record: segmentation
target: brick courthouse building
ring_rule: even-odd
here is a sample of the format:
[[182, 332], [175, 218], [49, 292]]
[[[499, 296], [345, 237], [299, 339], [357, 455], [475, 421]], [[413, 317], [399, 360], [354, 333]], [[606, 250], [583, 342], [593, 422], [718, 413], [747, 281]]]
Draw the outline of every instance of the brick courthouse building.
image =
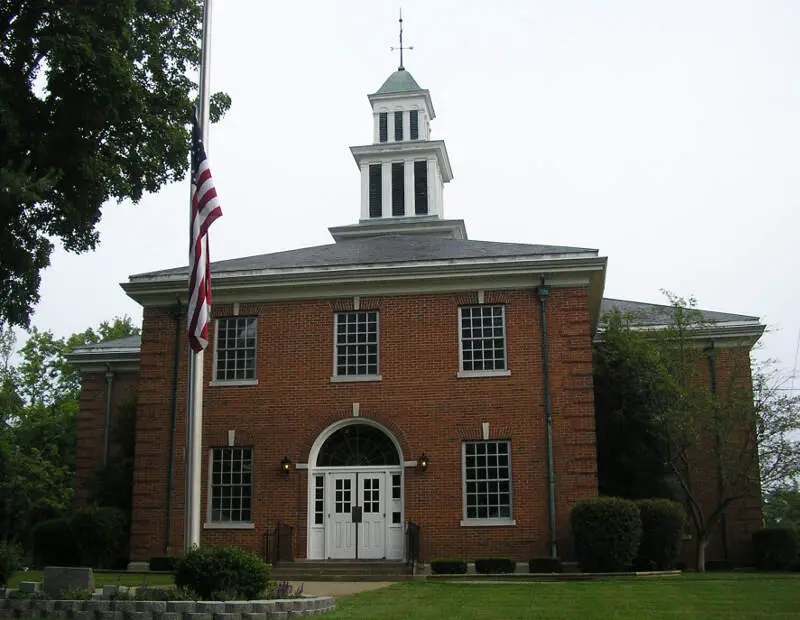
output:
[[[561, 557], [571, 557], [569, 511], [576, 501], [598, 495], [591, 349], [602, 313], [616, 306], [642, 312], [642, 322], [658, 324], [660, 307], [603, 299], [606, 261], [595, 249], [468, 240], [463, 221], [444, 218], [443, 188], [453, 177], [444, 141], [430, 139], [430, 122], [435, 116], [430, 94], [400, 68], [371, 96], [374, 143], [351, 148], [362, 179], [359, 223], [330, 229], [334, 244], [215, 262], [212, 338], [205, 359], [203, 449], [202, 544], [235, 545], [261, 553], [266, 535], [279, 522], [293, 527], [293, 556], [312, 559], [405, 559], [405, 526], [411, 521], [421, 528], [421, 558], [509, 555], [521, 560], [549, 554], [555, 544]], [[102, 460], [117, 405], [133, 395], [138, 399], [131, 546], [132, 561], [179, 553], [183, 550], [184, 454], [187, 368], [184, 309], [176, 307], [176, 298], [186, 299], [186, 267], [131, 276], [123, 290], [143, 306], [143, 335], [80, 349], [71, 357], [84, 377], [78, 437], [77, 497], [85, 499], [87, 483]], [[764, 329], [754, 317], [709, 313], [715, 328], [703, 337], [749, 364], [748, 351]], [[758, 495], [726, 523], [736, 561], [743, 560], [748, 533], [760, 525]], [[709, 549], [710, 560], [722, 549], [717, 540]]]

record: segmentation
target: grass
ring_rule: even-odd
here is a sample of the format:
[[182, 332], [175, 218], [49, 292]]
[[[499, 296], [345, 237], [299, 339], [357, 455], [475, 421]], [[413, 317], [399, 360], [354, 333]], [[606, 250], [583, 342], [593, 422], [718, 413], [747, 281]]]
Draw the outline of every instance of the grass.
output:
[[[95, 586], [99, 588], [106, 585], [141, 586], [146, 580], [146, 585], [151, 586], [163, 586], [174, 585], [174, 579], [172, 574], [133, 574], [125, 572], [94, 572], [94, 578]], [[43, 571], [28, 571], [26, 572], [17, 572], [9, 581], [9, 588], [17, 588], [20, 581], [43, 581]]]
[[731, 573], [715, 573], [710, 575], [686, 575], [677, 577], [643, 578], [578, 582], [554, 582], [500, 583], [404, 582], [383, 589], [338, 599], [336, 611], [324, 617], [328, 620], [355, 618], [373, 618], [385, 620], [414, 618], [503, 619], [530, 618], [553, 619], [579, 618], [610, 619], [687, 618], [698, 619], [783, 619], [800, 617], [800, 574], [768, 574], [742, 575]]

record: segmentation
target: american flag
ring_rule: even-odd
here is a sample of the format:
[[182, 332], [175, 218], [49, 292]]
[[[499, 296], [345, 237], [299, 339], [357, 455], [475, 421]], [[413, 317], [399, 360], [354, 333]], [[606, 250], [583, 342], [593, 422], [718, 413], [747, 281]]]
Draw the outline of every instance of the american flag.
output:
[[214, 185], [203, 144], [199, 126], [195, 118], [193, 129], [191, 152], [192, 196], [192, 211], [190, 237], [190, 261], [191, 273], [189, 283], [188, 322], [188, 333], [190, 344], [195, 353], [205, 349], [208, 343], [208, 327], [212, 298], [210, 261], [208, 243], [208, 229], [213, 222], [222, 215], [221, 207]]

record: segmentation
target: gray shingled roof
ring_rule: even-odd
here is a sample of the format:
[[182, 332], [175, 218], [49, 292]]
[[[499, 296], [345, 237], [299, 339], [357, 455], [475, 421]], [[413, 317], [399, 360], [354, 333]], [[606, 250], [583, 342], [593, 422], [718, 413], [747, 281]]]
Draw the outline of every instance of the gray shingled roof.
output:
[[[662, 325], [669, 324], [671, 319], [671, 306], [641, 302], [604, 298], [601, 303], [601, 317], [614, 309], [618, 309], [625, 314], [634, 314], [638, 324], [645, 326], [650, 325]], [[758, 321], [758, 317], [698, 309], [706, 321], [714, 323], [722, 323], [738, 321]]]
[[76, 347], [75, 352], [79, 351], [84, 352], [101, 352], [106, 350], [123, 349], [138, 349], [141, 344], [141, 335], [134, 335], [114, 340], [109, 340], [97, 343], [84, 345], [79, 347]]
[[[433, 236], [385, 235], [367, 238], [342, 241], [337, 243], [214, 262], [211, 271], [216, 274], [275, 269], [340, 267], [354, 265], [372, 265], [411, 262], [480, 259], [572, 254], [584, 254], [596, 255], [597, 250], [577, 247], [540, 245], [451, 239]], [[188, 275], [188, 266], [132, 275], [131, 280], [155, 276]]]
[[380, 95], [409, 92], [422, 90], [408, 71], [404, 69], [399, 69], [390, 75], [381, 87], [373, 94]]

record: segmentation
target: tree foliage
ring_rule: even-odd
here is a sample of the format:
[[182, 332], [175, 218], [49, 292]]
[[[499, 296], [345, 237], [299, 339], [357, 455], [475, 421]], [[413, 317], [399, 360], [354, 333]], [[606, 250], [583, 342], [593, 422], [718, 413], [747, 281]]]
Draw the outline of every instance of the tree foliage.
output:
[[[12, 325], [27, 326], [32, 306], [39, 298], [40, 271], [49, 264], [54, 240], [60, 240], [68, 251], [83, 252], [95, 248], [102, 205], [109, 199], [139, 201], [145, 192], [155, 192], [166, 183], [182, 178], [187, 168], [188, 132], [197, 87], [187, 75], [198, 65], [202, 2], [198, 0], [41, 0], [0, 0], [0, 225], [0, 317]], [[218, 118], [230, 105], [230, 97], [219, 93], [212, 98], [212, 120]]]
[[765, 499], [764, 511], [765, 523], [767, 527], [792, 527], [800, 531], [800, 489], [795, 481], [794, 484], [772, 489], [766, 494]]
[[[716, 380], [714, 343], [704, 336], [709, 326], [693, 301], [671, 296], [667, 324], [657, 331], [636, 330], [637, 318], [614, 314], [608, 315], [602, 343], [598, 348], [595, 372], [597, 411], [599, 476], [603, 492], [614, 492], [628, 497], [671, 496], [685, 504], [696, 542], [698, 567], [703, 570], [707, 543], [730, 504], [759, 492], [759, 476], [767, 487], [798, 471], [799, 445], [790, 438], [793, 430], [800, 429], [800, 411], [795, 400], [776, 389], [775, 374], [760, 366], [752, 375], [749, 356], [731, 356], [721, 382]], [[710, 477], [715, 482], [715, 499], [711, 504], [700, 492]]]
[[3, 540], [16, 539], [29, 549], [33, 527], [39, 522], [67, 514], [73, 498], [76, 430], [80, 382], [77, 372], [66, 360], [66, 356], [74, 347], [103, 340], [136, 334], [140, 331], [127, 316], [74, 335], [67, 339], [57, 338], [49, 331], [30, 330], [27, 342], [20, 350], [20, 361], [15, 365], [11, 360], [14, 344], [13, 333], [6, 327], [0, 328], [0, 530]]
[[636, 331], [634, 318], [616, 311], [606, 315], [603, 344], [595, 351], [594, 378], [597, 438], [599, 491], [601, 495], [639, 499], [655, 497], [671, 498], [675, 496], [675, 489], [667, 459], [668, 447], [653, 414], [671, 397], [673, 384], [660, 362], [657, 349], [650, 344], [644, 333]]

